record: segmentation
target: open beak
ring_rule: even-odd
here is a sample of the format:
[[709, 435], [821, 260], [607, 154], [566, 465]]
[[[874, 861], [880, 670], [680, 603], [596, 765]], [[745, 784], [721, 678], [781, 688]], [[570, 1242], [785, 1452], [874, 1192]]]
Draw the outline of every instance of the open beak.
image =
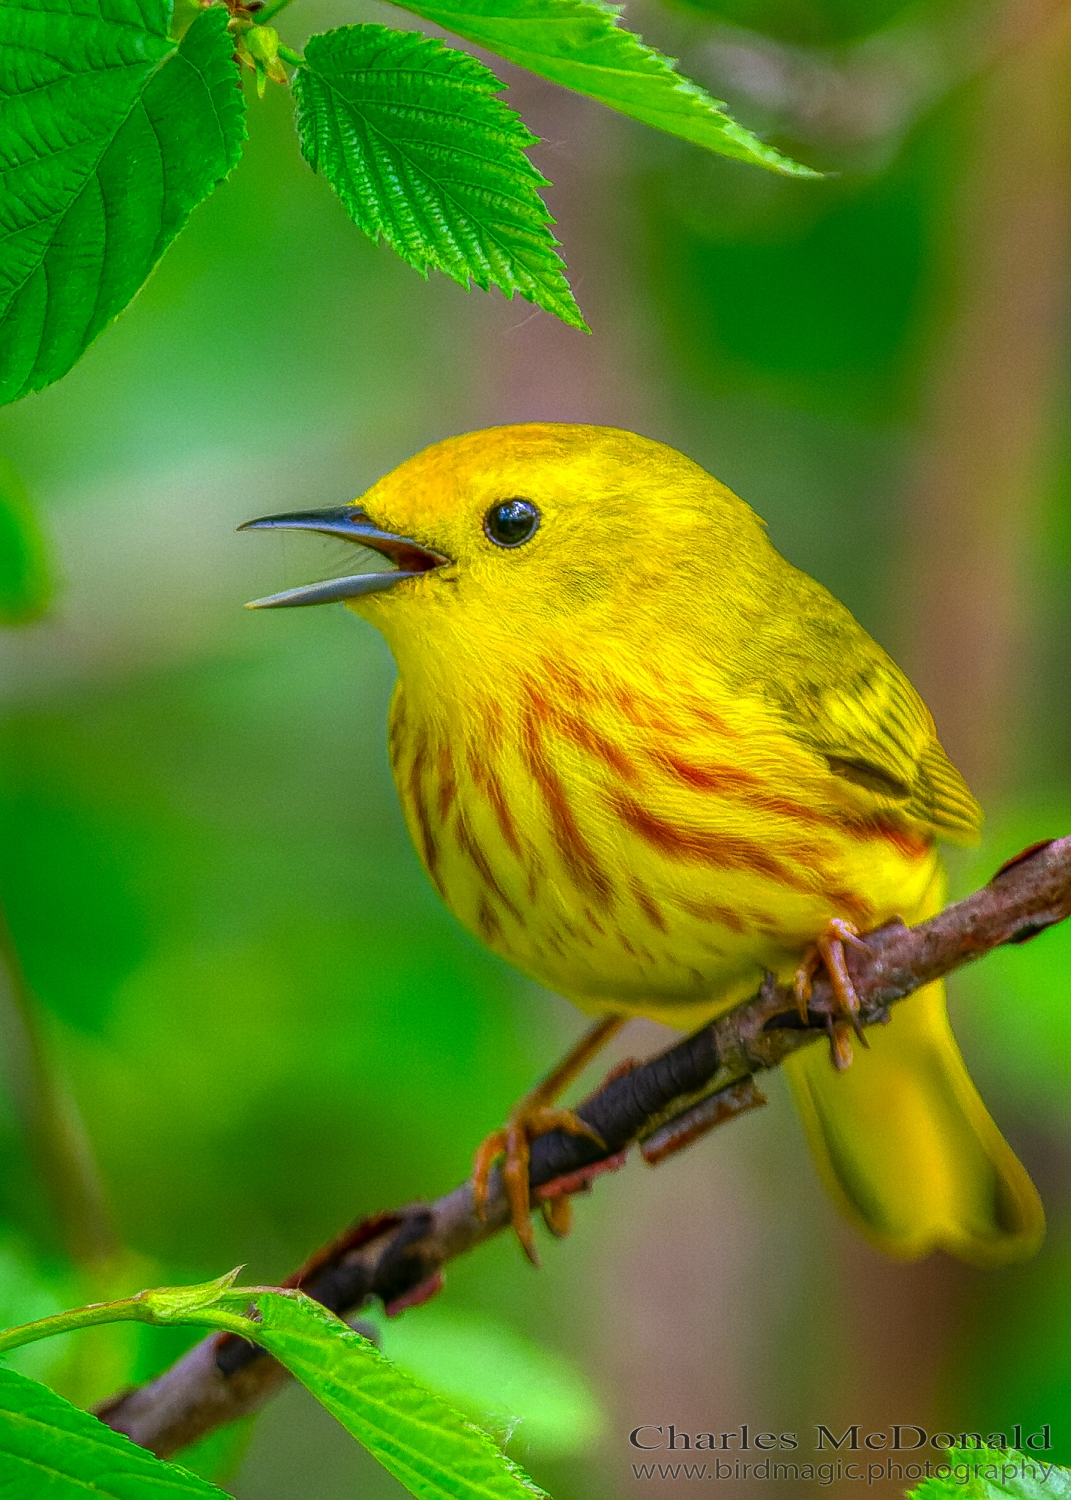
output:
[[447, 559], [410, 539], [380, 530], [358, 505], [267, 516], [244, 523], [236, 529], [285, 529], [308, 530], [345, 539], [378, 552], [396, 565], [387, 572], [365, 572], [291, 589], [250, 602], [246, 608], [293, 607], [334, 602], [386, 590], [405, 580], [445, 564]]

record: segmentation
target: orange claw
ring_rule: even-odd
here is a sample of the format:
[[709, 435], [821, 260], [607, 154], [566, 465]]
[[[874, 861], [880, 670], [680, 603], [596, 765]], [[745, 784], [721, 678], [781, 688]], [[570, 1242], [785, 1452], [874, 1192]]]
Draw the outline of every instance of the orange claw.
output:
[[[531, 1263], [539, 1265], [531, 1219], [529, 1169], [531, 1141], [555, 1130], [589, 1138], [605, 1150], [605, 1144], [597, 1132], [571, 1110], [555, 1106], [553, 1101], [620, 1027], [624, 1024], [624, 1017], [608, 1017], [592, 1028], [565, 1059], [547, 1078], [512, 1108], [505, 1127], [488, 1135], [475, 1154], [472, 1180], [474, 1205], [479, 1216], [484, 1218], [488, 1202], [490, 1173], [496, 1161], [503, 1157], [503, 1180], [513, 1227]], [[542, 1210], [550, 1231], [559, 1236], [568, 1232], [572, 1212], [566, 1200]]]
[[866, 1049], [870, 1046], [858, 1018], [860, 1004], [847, 966], [844, 950], [846, 944], [866, 949], [854, 925], [842, 919], [832, 918], [805, 955], [795, 974], [794, 991], [801, 1019], [806, 1025], [809, 1019], [807, 1004], [812, 992], [812, 978], [819, 968], [825, 966], [839, 1010], [840, 1024], [832, 1025], [830, 1035], [831, 1059], [835, 1068], [841, 1072], [851, 1065], [853, 1058], [851, 1041], [845, 1020]]
[[541, 1208], [547, 1228], [555, 1238], [563, 1238], [571, 1232], [573, 1216], [572, 1202], [567, 1196], [563, 1195], [560, 1197], [541, 1200]]
[[[473, 1193], [477, 1213], [482, 1218], [486, 1212], [491, 1168], [499, 1157], [504, 1157], [503, 1179], [514, 1229], [532, 1265], [540, 1265], [530, 1215], [529, 1165], [531, 1140], [556, 1130], [591, 1139], [605, 1149], [603, 1139], [571, 1110], [551, 1106], [542, 1102], [540, 1088], [517, 1103], [512, 1111], [506, 1127], [489, 1135], [477, 1150], [473, 1172]], [[566, 1216], [558, 1210], [552, 1210], [555, 1228], [567, 1233]]]
[[813, 992], [812, 979], [820, 964], [820, 958], [817, 946], [813, 946], [807, 952], [796, 970], [794, 978], [794, 991], [799, 1017], [804, 1026], [809, 1025], [808, 1002]]

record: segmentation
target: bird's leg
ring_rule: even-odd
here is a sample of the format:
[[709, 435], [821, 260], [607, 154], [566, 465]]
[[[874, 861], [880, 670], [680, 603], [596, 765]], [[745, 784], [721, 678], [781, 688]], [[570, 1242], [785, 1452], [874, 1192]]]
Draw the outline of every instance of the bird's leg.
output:
[[851, 1065], [853, 1056], [849, 1027], [865, 1047], [870, 1046], [858, 1018], [860, 1004], [845, 959], [845, 944], [865, 948], [855, 927], [844, 919], [832, 918], [805, 955], [795, 974], [794, 989], [801, 1020], [806, 1024], [814, 974], [824, 965], [839, 1009], [839, 1024], [831, 1021], [830, 1032], [831, 1059], [835, 1068], [842, 1071]]
[[[546, 1078], [515, 1104], [504, 1127], [486, 1137], [476, 1152], [473, 1170], [473, 1194], [477, 1213], [482, 1217], [486, 1209], [491, 1168], [499, 1157], [504, 1157], [503, 1178], [515, 1231], [532, 1264], [539, 1265], [531, 1221], [529, 1174], [530, 1144], [533, 1139], [555, 1130], [590, 1138], [602, 1147], [604, 1143], [595, 1131], [571, 1110], [554, 1106], [556, 1100], [625, 1022], [625, 1017], [611, 1016], [597, 1023]], [[553, 1233], [559, 1235], [569, 1232], [569, 1209], [544, 1206], [544, 1214]]]

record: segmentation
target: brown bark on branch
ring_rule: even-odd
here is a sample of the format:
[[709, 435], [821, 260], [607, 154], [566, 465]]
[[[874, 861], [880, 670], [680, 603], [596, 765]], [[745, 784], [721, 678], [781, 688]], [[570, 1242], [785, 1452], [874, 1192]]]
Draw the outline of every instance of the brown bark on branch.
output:
[[[532, 1143], [531, 1180], [535, 1200], [586, 1190], [596, 1175], [619, 1167], [635, 1142], [653, 1164], [718, 1124], [763, 1102], [752, 1080], [754, 1073], [778, 1066], [792, 1051], [828, 1036], [837, 1011], [827, 977], [816, 975], [805, 1025], [791, 989], [768, 978], [756, 996], [659, 1056], [608, 1081], [576, 1110], [607, 1143], [603, 1150], [589, 1139], [555, 1132]], [[859, 1019], [862, 1026], [886, 1022], [890, 1004], [1003, 944], [1024, 942], [1071, 914], [1071, 837], [1034, 846], [1000, 869], [987, 886], [914, 929], [895, 921], [847, 949], [847, 962], [861, 1006]], [[416, 1203], [356, 1224], [287, 1280], [342, 1316], [352, 1314], [372, 1297], [382, 1299], [389, 1313], [425, 1301], [439, 1289], [444, 1264], [479, 1244], [509, 1224], [508, 1206], [496, 1176], [485, 1220], [475, 1214], [470, 1181], [430, 1204]], [[112, 1398], [97, 1413], [108, 1425], [161, 1456], [168, 1456], [222, 1424], [258, 1410], [288, 1377], [276, 1361], [241, 1339], [213, 1334], [149, 1384]]]

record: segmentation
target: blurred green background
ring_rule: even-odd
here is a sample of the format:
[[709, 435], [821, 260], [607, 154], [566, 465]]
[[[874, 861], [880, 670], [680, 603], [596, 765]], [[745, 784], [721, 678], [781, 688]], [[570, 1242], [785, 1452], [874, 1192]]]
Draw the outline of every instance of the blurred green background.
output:
[[[277, 1280], [355, 1215], [447, 1190], [466, 1173], [473, 1146], [580, 1029], [581, 1017], [484, 953], [439, 906], [410, 849], [389, 777], [383, 728], [394, 668], [382, 640], [342, 608], [251, 616], [243, 601], [343, 565], [344, 543], [233, 534], [237, 522], [266, 512], [347, 502], [387, 469], [439, 437], [504, 421], [557, 419], [625, 425], [681, 448], [749, 499], [786, 555], [830, 586], [911, 672], [990, 815], [983, 849], [952, 861], [954, 889], [967, 890], [1025, 844], [1070, 831], [1071, 423], [1067, 420], [1071, 43], [1064, 9], [1044, 0], [899, 6], [890, 0], [731, 0], [692, 8], [630, 7], [627, 18], [754, 126], [830, 176], [798, 183], [705, 155], [494, 61], [532, 129], [590, 339], [527, 307], [420, 278], [362, 238], [299, 157], [284, 90], [252, 103], [243, 165], [199, 211], [132, 307], [61, 384], [0, 413], [0, 448], [38, 506], [58, 586], [45, 619], [0, 633], [0, 886], [66, 1110], [84, 1121], [124, 1256], [111, 1277], [132, 1287], [208, 1278], [244, 1261], [251, 1281]], [[1051, 1423], [1055, 1457], [1071, 1464], [1071, 931], [1064, 927], [955, 981], [956, 1028], [988, 1104], [1043, 1190], [1051, 1232], [1030, 1266], [983, 1274], [938, 1257], [913, 1267], [887, 1263], [843, 1226], [822, 1194], [779, 1079], [769, 1107], [653, 1172], [638, 1163], [601, 1184], [537, 1276], [505, 1239], [450, 1268], [443, 1297], [383, 1328], [384, 1348], [483, 1414], [555, 1500], [663, 1492], [633, 1476], [628, 1431], [642, 1423], [797, 1430], [809, 1449], [815, 1424], [991, 1431]], [[0, 1315], [18, 1322], [100, 1290], [85, 1247], [70, 1256], [77, 1193], [52, 1185], [10, 1013], [0, 1123]], [[258, 1421], [230, 1487], [243, 1500], [401, 1494], [311, 1400], [291, 1390]], [[128, 1330], [26, 1355], [27, 1367], [85, 1402], [163, 1366], [183, 1344], [176, 1334]], [[285, 14], [284, 40], [362, 18], [408, 24], [389, 7], [302, 0]], [[617, 1055], [659, 1048], [670, 1034], [637, 1022]]]

